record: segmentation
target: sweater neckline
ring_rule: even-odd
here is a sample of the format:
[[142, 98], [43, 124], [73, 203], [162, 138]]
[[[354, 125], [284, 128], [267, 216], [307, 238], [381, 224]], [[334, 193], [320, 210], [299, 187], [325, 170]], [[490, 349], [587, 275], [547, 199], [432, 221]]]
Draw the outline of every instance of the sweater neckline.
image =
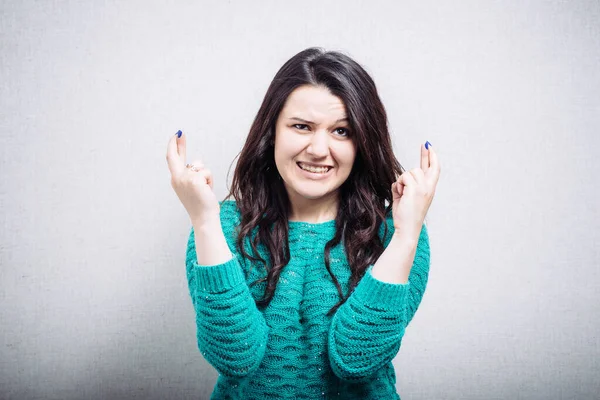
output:
[[299, 227], [304, 226], [311, 227], [328, 226], [332, 225], [335, 226], [335, 219], [332, 220], [324, 221], [325, 222], [313, 223], [301, 221], [294, 221], [288, 220], [289, 227], [290, 226], [297, 226]]
[[288, 225], [290, 232], [296, 232], [300, 233], [302, 232], [309, 231], [317, 233], [330, 234], [335, 233], [335, 219], [331, 220], [318, 223], [313, 223], [301, 221], [292, 221], [288, 220]]

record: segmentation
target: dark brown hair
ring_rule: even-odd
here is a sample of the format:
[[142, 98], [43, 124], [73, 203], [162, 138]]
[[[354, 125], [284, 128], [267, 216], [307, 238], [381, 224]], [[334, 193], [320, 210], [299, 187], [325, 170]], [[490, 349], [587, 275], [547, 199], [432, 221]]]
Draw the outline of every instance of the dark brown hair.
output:
[[[241, 219], [236, 245], [245, 258], [264, 263], [268, 276], [253, 283], [267, 281], [263, 299], [256, 301], [257, 306], [266, 307], [273, 297], [280, 273], [290, 260], [288, 236], [288, 218], [290, 207], [288, 196], [274, 161], [274, 142], [276, 121], [289, 95], [297, 88], [303, 85], [326, 87], [335, 96], [339, 97], [345, 105], [351, 132], [357, 151], [352, 171], [339, 190], [339, 205], [335, 221], [336, 234], [324, 247], [325, 265], [337, 288], [340, 300], [326, 315], [332, 315], [347, 299], [365, 273], [368, 266], [376, 261], [384, 250], [384, 245], [377, 232], [391, 208], [392, 201], [391, 184], [405, 171], [393, 154], [386, 113], [372, 79], [358, 63], [343, 53], [315, 48], [309, 48], [295, 55], [282, 66], [271, 83], [252, 125], [236, 166], [230, 191], [225, 200], [233, 196], [240, 211]], [[339, 244], [342, 239], [351, 271], [347, 295], [343, 294], [340, 284], [331, 271], [329, 255], [332, 248]], [[256, 248], [260, 242], [269, 252], [269, 263], [262, 258]], [[249, 238], [254, 255], [247, 254], [243, 244], [245, 238]]]

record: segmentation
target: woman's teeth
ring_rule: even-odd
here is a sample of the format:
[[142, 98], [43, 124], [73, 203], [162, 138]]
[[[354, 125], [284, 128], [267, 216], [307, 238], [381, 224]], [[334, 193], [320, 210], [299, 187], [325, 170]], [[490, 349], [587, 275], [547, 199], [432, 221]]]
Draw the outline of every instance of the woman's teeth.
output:
[[298, 163], [301, 169], [311, 172], [316, 173], [324, 173], [328, 172], [330, 168], [328, 167], [315, 167], [307, 165], [301, 164], [303, 163]]

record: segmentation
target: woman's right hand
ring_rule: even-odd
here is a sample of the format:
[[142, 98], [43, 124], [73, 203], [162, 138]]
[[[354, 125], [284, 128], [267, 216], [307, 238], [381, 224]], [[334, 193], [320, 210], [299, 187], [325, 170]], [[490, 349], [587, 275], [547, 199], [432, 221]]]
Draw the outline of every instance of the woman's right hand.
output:
[[166, 158], [171, 175], [171, 184], [181, 202], [189, 215], [192, 223], [195, 227], [213, 223], [220, 221], [219, 217], [220, 209], [218, 201], [213, 191], [213, 180], [211, 171], [206, 169], [200, 160], [196, 160], [191, 164], [200, 170], [196, 172], [191, 169], [186, 167], [186, 137], [183, 133], [180, 138], [176, 133], [169, 141]]

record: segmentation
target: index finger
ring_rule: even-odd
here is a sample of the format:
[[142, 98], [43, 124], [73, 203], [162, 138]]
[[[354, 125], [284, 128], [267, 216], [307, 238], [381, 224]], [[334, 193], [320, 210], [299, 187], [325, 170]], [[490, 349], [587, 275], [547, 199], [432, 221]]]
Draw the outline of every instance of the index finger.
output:
[[421, 159], [420, 161], [421, 169], [426, 173], [430, 166], [429, 151], [426, 147], [426, 146], [422, 144], [421, 147]]
[[185, 135], [182, 134], [180, 138], [177, 137], [180, 131], [170, 138], [168, 145], [167, 154], [166, 158], [169, 169], [172, 175], [176, 175], [182, 172], [185, 168], [185, 154], [186, 142]]

